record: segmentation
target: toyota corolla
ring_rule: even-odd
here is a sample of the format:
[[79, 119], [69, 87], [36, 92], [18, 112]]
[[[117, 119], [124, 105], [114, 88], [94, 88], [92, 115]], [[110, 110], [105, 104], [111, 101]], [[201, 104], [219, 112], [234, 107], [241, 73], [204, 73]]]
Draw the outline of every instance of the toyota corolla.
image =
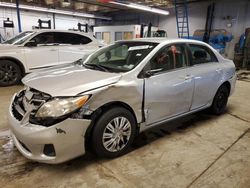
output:
[[46, 163], [60, 163], [84, 154], [87, 147], [91, 147], [96, 154], [102, 157], [115, 157], [125, 154], [136, 136], [141, 132], [156, 125], [208, 108], [215, 114], [222, 114], [225, 110], [229, 96], [233, 93], [236, 79], [234, 62], [224, 58], [215, 50], [205, 43], [191, 40], [175, 39], [153, 39], [142, 39], [127, 41], [120, 41], [112, 45], [102, 48], [83, 60], [79, 60], [71, 65], [29, 74], [22, 80], [26, 87], [14, 95], [9, 110], [9, 117], [10, 127], [15, 145], [24, 156], [30, 159]]

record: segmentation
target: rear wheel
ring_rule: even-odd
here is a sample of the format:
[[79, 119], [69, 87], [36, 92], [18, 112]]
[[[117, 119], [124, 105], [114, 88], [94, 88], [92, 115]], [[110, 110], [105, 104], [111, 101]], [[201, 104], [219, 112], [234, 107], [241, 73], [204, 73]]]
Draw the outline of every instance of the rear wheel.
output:
[[133, 141], [136, 135], [136, 122], [134, 117], [130, 111], [126, 109], [118, 107], [116, 107], [106, 111], [100, 118], [95, 125], [92, 136], [92, 145], [93, 149], [98, 156], [111, 158], [119, 156], [125, 154]]
[[213, 113], [217, 115], [219, 115], [223, 113], [225, 111], [228, 100], [229, 94], [229, 89], [225, 86], [227, 85], [222, 85], [217, 91], [217, 92], [213, 100], [213, 102], [211, 108], [210, 108], [212, 112]]
[[14, 85], [20, 82], [21, 78], [21, 70], [19, 66], [15, 63], [11, 61], [7, 60], [1, 60], [0, 63], [0, 86], [9, 86]]

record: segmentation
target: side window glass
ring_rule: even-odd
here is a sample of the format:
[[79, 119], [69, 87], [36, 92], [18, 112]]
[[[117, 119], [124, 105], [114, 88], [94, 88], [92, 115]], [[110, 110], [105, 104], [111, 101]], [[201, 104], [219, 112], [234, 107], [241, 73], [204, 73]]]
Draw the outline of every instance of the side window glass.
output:
[[70, 41], [71, 35], [68, 35], [68, 33], [58, 32], [56, 32], [55, 35], [55, 43], [60, 44], [71, 44]]
[[71, 33], [56, 32], [58, 33], [55, 33], [55, 42], [59, 44], [65, 44], [65, 45], [67, 44], [74, 45], [87, 44], [91, 42], [92, 40], [87, 37], [77, 34]]
[[48, 33], [43, 33], [39, 34], [30, 40], [33, 40], [37, 43], [35, 44], [42, 45], [51, 44], [55, 43], [54, 38], [54, 33], [52, 32], [46, 32]]
[[181, 45], [173, 45], [166, 47], [161, 50], [156, 55], [150, 62], [150, 70], [156, 70], [165, 71], [179, 68], [186, 67], [187, 65], [186, 50], [185, 46]]
[[195, 45], [191, 44], [188, 46], [190, 46], [190, 50], [192, 55], [192, 65], [203, 64], [205, 63], [218, 62], [218, 61], [216, 57], [211, 50], [204, 46], [199, 45]]
[[81, 44], [87, 44], [93, 41], [89, 38], [85, 36], [79, 35], [78, 34], [79, 39], [78, 43]]

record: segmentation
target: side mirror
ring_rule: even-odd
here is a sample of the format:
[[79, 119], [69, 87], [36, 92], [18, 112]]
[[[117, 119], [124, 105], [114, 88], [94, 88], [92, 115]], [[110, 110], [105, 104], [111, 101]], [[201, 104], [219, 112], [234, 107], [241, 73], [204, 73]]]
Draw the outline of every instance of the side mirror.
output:
[[149, 70], [144, 73], [144, 77], [148, 78], [159, 72], [160, 72], [164, 69], [161, 68], [159, 69]]
[[150, 70], [149, 70], [145, 72], [144, 75], [145, 78], [149, 78], [149, 77], [153, 76], [153, 72]]
[[37, 42], [36, 44], [35, 40], [32, 40], [30, 41], [25, 44], [25, 46], [30, 47], [36, 47], [37, 46]]

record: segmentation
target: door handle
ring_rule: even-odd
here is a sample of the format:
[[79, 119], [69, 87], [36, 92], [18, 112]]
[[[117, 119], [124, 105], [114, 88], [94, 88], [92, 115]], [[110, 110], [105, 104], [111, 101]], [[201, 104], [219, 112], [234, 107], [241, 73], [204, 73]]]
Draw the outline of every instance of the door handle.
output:
[[57, 49], [50, 49], [50, 51], [57, 51]]

